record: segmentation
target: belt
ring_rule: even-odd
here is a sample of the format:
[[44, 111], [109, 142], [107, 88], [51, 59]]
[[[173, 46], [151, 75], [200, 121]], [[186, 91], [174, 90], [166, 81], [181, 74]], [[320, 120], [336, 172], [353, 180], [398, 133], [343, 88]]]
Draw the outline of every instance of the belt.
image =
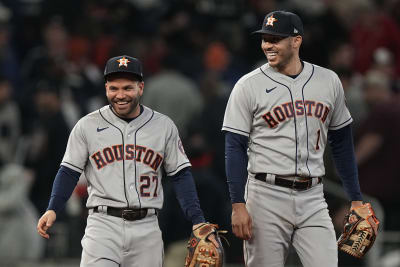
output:
[[[299, 180], [295, 179], [298, 177], [292, 177], [293, 178], [294, 179], [290, 179], [291, 177], [290, 177], [276, 175], [274, 184], [280, 186], [289, 188], [297, 190], [306, 190], [312, 187], [317, 184], [319, 184], [323, 181], [321, 177], [307, 178], [303, 180]], [[258, 173], [255, 175], [255, 179], [265, 182], [267, 182], [267, 174], [265, 173]], [[313, 185], [313, 179], [319, 179], [316, 181], [318, 182]]]
[[[148, 214], [148, 210], [147, 208], [135, 209], [125, 208], [121, 208], [107, 207], [106, 212], [104, 212], [108, 215], [123, 218], [124, 220], [131, 221], [139, 220], [144, 218]], [[98, 208], [100, 207], [94, 207], [93, 210], [94, 213], [102, 213], [101, 209]]]

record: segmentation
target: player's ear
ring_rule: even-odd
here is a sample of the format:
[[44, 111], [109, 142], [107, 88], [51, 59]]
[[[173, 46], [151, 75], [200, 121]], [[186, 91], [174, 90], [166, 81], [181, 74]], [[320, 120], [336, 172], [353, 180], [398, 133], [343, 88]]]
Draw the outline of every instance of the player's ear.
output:
[[296, 48], [300, 48], [300, 47], [302, 43], [302, 36], [298, 35], [296, 36], [295, 36], [292, 38], [293, 42], [293, 47]]
[[140, 89], [139, 91], [141, 96], [143, 93], [144, 85], [144, 81], [140, 81], [142, 82], [138, 82], [138, 85]]

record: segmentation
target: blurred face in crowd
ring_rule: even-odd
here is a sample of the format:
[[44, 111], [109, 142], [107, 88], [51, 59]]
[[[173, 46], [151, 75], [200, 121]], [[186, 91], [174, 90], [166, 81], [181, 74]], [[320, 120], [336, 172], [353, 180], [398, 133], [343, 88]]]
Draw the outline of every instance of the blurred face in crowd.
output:
[[11, 86], [9, 82], [7, 81], [1, 81], [0, 84], [0, 104], [2, 104], [9, 100], [10, 99], [11, 91]]
[[39, 113], [42, 116], [46, 117], [56, 113], [60, 110], [60, 105], [61, 105], [59, 96], [58, 96], [57, 92], [50, 90], [44, 90], [40, 88], [38, 88], [38, 90], [35, 95], [35, 99], [36, 109]]
[[302, 40], [302, 36], [293, 36], [285, 37], [274, 35], [266, 34], [262, 34], [262, 38], [261, 47], [264, 53], [268, 60], [270, 66], [280, 71], [284, 70], [288, 65], [295, 61], [296, 58], [298, 58], [299, 48], [301, 44]]
[[105, 85], [106, 89], [106, 94], [108, 101], [112, 107], [115, 113], [122, 118], [133, 118], [139, 115], [140, 111], [139, 104], [140, 97], [143, 95], [144, 82], [139, 80], [134, 76], [130, 74], [121, 73], [111, 74], [110, 77], [108, 77]]
[[369, 107], [371, 108], [389, 99], [390, 97], [390, 88], [387, 88], [381, 85], [375, 84], [366, 84], [368, 85], [364, 85], [363, 91], [363, 95], [364, 99]]

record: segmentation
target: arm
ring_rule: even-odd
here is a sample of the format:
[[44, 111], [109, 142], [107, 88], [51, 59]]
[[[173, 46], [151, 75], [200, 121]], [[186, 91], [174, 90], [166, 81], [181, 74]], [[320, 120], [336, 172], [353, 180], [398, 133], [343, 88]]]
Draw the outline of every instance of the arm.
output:
[[225, 156], [227, 180], [231, 197], [232, 209], [232, 231], [239, 238], [247, 240], [251, 238], [252, 232], [252, 221], [245, 205], [244, 195], [247, 178], [247, 168], [246, 168], [248, 159], [247, 157], [248, 137], [230, 132], [226, 132], [225, 137]]
[[241, 135], [230, 132], [226, 132], [225, 137], [225, 156], [226, 170], [227, 180], [229, 188], [231, 200], [232, 204], [237, 203], [245, 203], [244, 196], [245, 186], [247, 178], [247, 163], [248, 159], [247, 155], [248, 139], [246, 136]]
[[39, 220], [37, 227], [38, 233], [43, 237], [48, 239], [50, 237], [46, 232], [53, 224], [56, 219], [56, 213], [64, 208], [65, 204], [71, 196], [74, 189], [80, 177], [80, 173], [73, 170], [65, 166], [61, 166], [55, 178], [53, 185], [51, 196], [47, 210]]
[[173, 176], [171, 176], [173, 182], [173, 186], [179, 203], [187, 219], [195, 225], [205, 222], [204, 216], [202, 211], [200, 207], [199, 201], [193, 177], [189, 167], [186, 167]]
[[352, 133], [350, 125], [349, 125], [337, 130], [328, 130], [328, 140], [330, 145], [332, 149], [333, 159], [338, 172], [343, 184], [344, 189], [350, 198], [353, 204], [358, 204], [362, 203], [362, 196], [359, 183], [358, 176], [358, 172], [355, 157], [353, 141]]
[[[344, 188], [351, 200], [351, 209], [355, 209], [359, 207], [363, 206], [362, 196], [359, 183], [357, 166], [355, 157], [352, 133], [350, 125], [349, 125], [337, 130], [332, 130], [328, 131], [328, 140], [332, 148], [333, 157], [338, 171], [343, 183]], [[378, 228], [378, 223], [371, 216], [368, 220], [373, 228], [376, 235]]]

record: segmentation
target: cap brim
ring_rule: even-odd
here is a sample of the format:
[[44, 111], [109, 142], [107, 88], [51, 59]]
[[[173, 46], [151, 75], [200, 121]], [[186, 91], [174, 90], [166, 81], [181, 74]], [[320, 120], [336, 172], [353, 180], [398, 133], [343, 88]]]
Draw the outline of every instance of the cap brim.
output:
[[139, 79], [137, 80], [143, 81], [143, 76], [139, 74], [131, 72], [132, 71], [124, 70], [117, 70], [119, 71], [114, 71], [110, 72], [105, 75], [104, 74], [104, 78], [106, 81], [108, 76], [109, 77], [111, 75], [118, 73], [123, 73], [130, 74], [134, 77], [136, 77]]
[[251, 33], [252, 35], [255, 34], [268, 34], [273, 35], [287, 37], [292, 35], [288, 34], [278, 33], [275, 32], [263, 29], [260, 30], [256, 31], [255, 31]]

